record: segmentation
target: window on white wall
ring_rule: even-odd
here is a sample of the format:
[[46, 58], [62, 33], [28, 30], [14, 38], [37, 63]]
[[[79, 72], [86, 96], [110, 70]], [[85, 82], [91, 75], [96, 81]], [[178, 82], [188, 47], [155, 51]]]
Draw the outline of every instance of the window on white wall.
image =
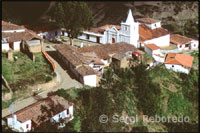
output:
[[127, 31], [127, 26], [124, 27], [125, 31]]
[[27, 124], [26, 127], [27, 129], [29, 126], [29, 124]]

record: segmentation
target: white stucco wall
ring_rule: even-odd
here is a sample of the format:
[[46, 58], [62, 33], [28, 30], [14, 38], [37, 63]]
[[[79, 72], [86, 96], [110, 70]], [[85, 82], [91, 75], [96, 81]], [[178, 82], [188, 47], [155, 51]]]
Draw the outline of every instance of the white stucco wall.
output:
[[191, 49], [198, 49], [199, 43], [200, 42], [196, 40], [192, 40], [191, 43]]
[[[21, 124], [23, 125], [21, 125], [24, 130], [24, 132], [30, 131], [31, 129], [31, 123], [32, 125], [31, 120], [29, 120], [23, 123]], [[26, 128], [27, 124], [28, 124], [28, 128]]]
[[7, 51], [11, 48], [9, 48], [9, 43], [2, 43], [2, 51]]
[[89, 41], [96, 42], [97, 40], [96, 41], [96, 36], [94, 36], [90, 35], [89, 40]]
[[109, 65], [109, 64], [108, 60], [101, 59], [101, 60], [105, 65]]
[[154, 54], [160, 54], [160, 49], [156, 49], [158, 50], [153, 50], [152, 52], [152, 56]]
[[[162, 57], [152, 54], [154, 55], [152, 56], [156, 62], [164, 63], [165, 59], [165, 57], [162, 58]], [[162, 56], [163, 56], [163, 55], [162, 54]]]
[[[79, 36], [76, 38], [80, 39], [93, 42], [97, 42], [97, 37], [99, 37], [99, 43], [105, 44], [104, 43], [104, 35], [103, 34], [99, 34], [91, 32], [83, 31], [83, 33]], [[89, 35], [89, 39], [87, 39], [87, 35]]]
[[21, 41], [16, 41], [18, 42], [13, 42], [13, 50], [16, 51], [20, 51], [20, 45]]
[[[170, 69], [176, 72], [180, 72], [188, 74], [189, 73], [189, 69], [185, 68], [184, 67], [180, 65], [170, 64], [165, 64], [165, 67], [168, 69]], [[173, 66], [175, 67], [172, 67]]]
[[20, 29], [16, 30], [5, 30], [1, 32], [7, 32], [8, 34], [8, 32], [12, 33], [17, 32], [25, 32], [25, 29]]
[[[8, 126], [9, 126], [15, 130], [18, 130], [20, 132], [26, 132], [30, 130], [31, 130], [31, 120], [25, 121], [27, 122], [22, 123], [17, 120], [13, 122], [13, 118], [7, 118], [7, 122]], [[28, 128], [26, 128], [27, 124], [29, 125]]]
[[153, 38], [155, 39], [148, 40], [143, 43], [148, 44], [149, 44], [153, 43], [160, 47], [165, 47], [169, 46], [170, 42], [170, 35], [168, 34], [169, 35], [162, 36], [158, 38]]
[[97, 85], [96, 80], [96, 75], [87, 75], [83, 77], [84, 83], [84, 85], [88, 85], [94, 87], [96, 87], [96, 83]]
[[151, 50], [147, 47], [144, 45], [144, 48], [145, 52], [152, 56], [152, 50]]
[[143, 23], [139, 22], [139, 24], [144, 24], [148, 27], [152, 29], [160, 28], [161, 26], [161, 22], [158, 22], [150, 24]]
[[183, 50], [185, 49], [185, 44], [181, 44], [183, 45], [177, 45], [178, 50], [182, 51]]

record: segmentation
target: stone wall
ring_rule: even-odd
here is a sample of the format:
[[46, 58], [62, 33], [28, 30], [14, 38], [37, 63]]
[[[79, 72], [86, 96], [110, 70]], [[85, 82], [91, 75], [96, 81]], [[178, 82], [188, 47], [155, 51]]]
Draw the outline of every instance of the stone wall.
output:
[[35, 46], [31, 46], [29, 47], [29, 51], [33, 53], [37, 53], [42, 51], [42, 46], [41, 45], [37, 45]]

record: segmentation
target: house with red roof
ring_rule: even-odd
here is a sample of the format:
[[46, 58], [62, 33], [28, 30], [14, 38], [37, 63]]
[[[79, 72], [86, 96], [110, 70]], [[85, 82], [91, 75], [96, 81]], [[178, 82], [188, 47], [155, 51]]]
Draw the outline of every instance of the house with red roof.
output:
[[[66, 123], [73, 119], [73, 104], [69, 102], [63, 98], [59, 96], [56, 95], [50, 96], [44, 99], [42, 99], [28, 106], [9, 115], [2, 119], [6, 119], [7, 121], [7, 125], [13, 129], [14, 131], [21, 132], [27, 132], [34, 129], [34, 128], [38, 127], [44, 122], [49, 120], [52, 122], [56, 123], [60, 122], [60, 119], [63, 119], [65, 124]], [[51, 118], [45, 117], [48, 114], [46, 113], [51, 114]], [[42, 119], [43, 116], [46, 119]]]
[[171, 34], [170, 37], [170, 43], [174, 44], [172, 45], [176, 45], [176, 46], [180, 51], [185, 50], [198, 50], [199, 45], [199, 41], [194, 39], [190, 38], [177, 34]]
[[192, 66], [193, 61], [194, 57], [189, 55], [184, 54], [168, 53], [166, 56], [165, 61], [164, 63], [166, 68], [169, 69], [170, 69], [176, 72], [180, 72], [188, 74]]
[[145, 52], [152, 56], [154, 55], [152, 54], [159, 54], [160, 52], [160, 47], [156, 46], [158, 45], [152, 44], [145, 44], [144, 47]]
[[41, 52], [42, 48], [42, 45], [43, 41], [37, 34], [32, 31], [27, 29], [23, 26], [18, 26], [20, 25], [13, 24], [9, 22], [2, 21], [2, 51], [7, 51], [11, 50], [16, 52], [22, 50], [29, 50], [29, 51], [34, 53], [35, 52]]

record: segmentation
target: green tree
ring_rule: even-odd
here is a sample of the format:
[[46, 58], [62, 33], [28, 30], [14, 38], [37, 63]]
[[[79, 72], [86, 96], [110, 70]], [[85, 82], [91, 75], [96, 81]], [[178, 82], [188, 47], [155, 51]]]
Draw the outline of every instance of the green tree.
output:
[[76, 2], [58, 2], [51, 16], [56, 20], [56, 24], [61, 28], [65, 28], [70, 40], [70, 45], [73, 45], [73, 38], [75, 38], [80, 34], [81, 30], [85, 29], [89, 29], [92, 25], [93, 27], [93, 17], [91, 12], [86, 3], [82, 2], [74, 1]]
[[133, 92], [138, 100], [137, 105], [139, 110], [143, 111], [144, 114], [151, 116], [151, 115], [160, 114], [161, 112], [160, 103], [162, 103], [161, 100], [161, 95], [160, 97], [161, 91], [158, 84], [152, 82], [152, 80], [150, 77], [149, 72], [150, 71], [146, 70], [146, 65], [145, 65], [142, 63], [137, 66], [131, 69], [134, 71], [135, 75], [135, 83], [136, 87], [134, 87]]

